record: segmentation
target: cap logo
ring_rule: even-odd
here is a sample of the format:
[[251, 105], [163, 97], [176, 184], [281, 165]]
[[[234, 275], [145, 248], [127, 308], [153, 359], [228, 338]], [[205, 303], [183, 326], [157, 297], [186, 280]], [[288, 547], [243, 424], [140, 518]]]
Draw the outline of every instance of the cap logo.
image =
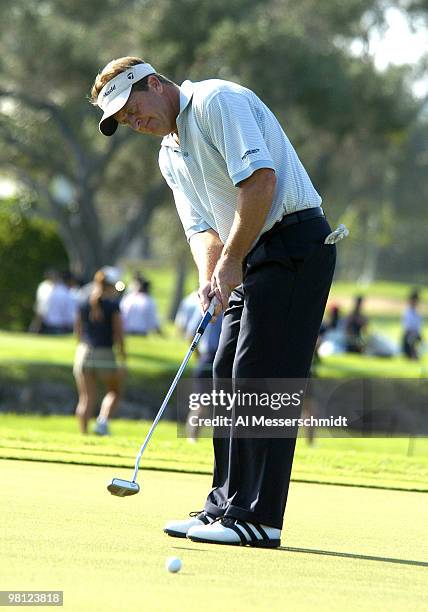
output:
[[106, 91], [104, 94], [104, 97], [106, 97], [116, 89], [116, 85], [115, 84], [113, 85], [108, 89]]
[[127, 74], [127, 78], [131, 80], [135, 79], [134, 78], [134, 74], [131, 72]]

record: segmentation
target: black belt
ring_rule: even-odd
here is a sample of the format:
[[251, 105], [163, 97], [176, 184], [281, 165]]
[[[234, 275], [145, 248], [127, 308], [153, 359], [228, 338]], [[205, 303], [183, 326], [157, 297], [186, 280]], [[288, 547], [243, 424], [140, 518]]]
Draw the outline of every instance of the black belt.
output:
[[323, 209], [320, 207], [314, 207], [292, 213], [284, 215], [282, 219], [274, 224], [272, 228], [267, 231], [260, 236], [259, 241], [263, 242], [273, 233], [280, 228], [299, 223], [312, 219], [321, 217], [325, 217]]
[[289, 214], [283, 215], [285, 216], [272, 227], [281, 226], [286, 226], [291, 225], [315, 218], [320, 217], [324, 217], [324, 210], [320, 207], [306, 209]]

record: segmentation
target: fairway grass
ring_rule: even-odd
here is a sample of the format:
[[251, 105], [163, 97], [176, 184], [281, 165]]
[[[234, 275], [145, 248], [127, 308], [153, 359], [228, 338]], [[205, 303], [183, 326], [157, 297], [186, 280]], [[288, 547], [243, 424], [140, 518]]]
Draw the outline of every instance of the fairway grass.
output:
[[[40, 336], [21, 333], [0, 331], [0, 364], [2, 368], [3, 377], [24, 382], [46, 380], [66, 382], [73, 386], [72, 367], [76, 343], [72, 336]], [[164, 377], [168, 380], [173, 377], [188, 349], [188, 343], [178, 335], [172, 324], [166, 324], [163, 336], [151, 335], [144, 337], [128, 337], [126, 341], [128, 357], [128, 384], [142, 387], [153, 384], [153, 378]], [[420, 361], [408, 360], [401, 356], [390, 358], [383, 358], [363, 355], [341, 354], [323, 358], [317, 370], [320, 377], [338, 378], [347, 377], [426, 378], [428, 370], [428, 353], [424, 352]], [[392, 338], [398, 339], [400, 335], [400, 325], [396, 319], [393, 323], [387, 318], [379, 321], [382, 330], [387, 331]], [[190, 375], [191, 367], [186, 370], [186, 375]]]
[[[427, 438], [405, 439], [318, 438], [311, 448], [302, 436], [298, 441], [291, 479], [298, 481], [328, 483], [423, 491], [428, 491], [428, 442]], [[114, 467], [133, 469], [136, 454], [147, 433], [151, 423], [144, 421], [114, 420], [111, 425], [113, 436], [101, 438], [93, 435], [83, 436], [77, 433], [77, 424], [73, 417], [0, 414], [0, 458]], [[177, 437], [177, 426], [174, 422], [161, 421], [143, 457], [142, 466], [146, 469], [176, 471], [190, 473], [211, 474], [213, 458], [211, 439], [201, 438], [197, 444], [189, 444], [186, 439]]]
[[[141, 493], [126, 500], [110, 496], [104, 487], [113, 476], [128, 478], [128, 471], [107, 468], [2, 460], [0, 464], [3, 494], [0, 498], [2, 525], [2, 554], [0, 558], [1, 590], [64, 590], [64, 610], [75, 612], [191, 611], [292, 610], [356, 610], [421, 611], [427, 609], [426, 590], [427, 565], [426, 520], [428, 509], [428, 495], [416, 493], [295, 483], [291, 485], [281, 550], [266, 550], [198, 544], [165, 536], [161, 528], [167, 519], [187, 516], [188, 511], [200, 509], [211, 483], [208, 476], [148, 471], [141, 473]], [[167, 556], [179, 556], [184, 563], [180, 574], [169, 574], [163, 566]]]

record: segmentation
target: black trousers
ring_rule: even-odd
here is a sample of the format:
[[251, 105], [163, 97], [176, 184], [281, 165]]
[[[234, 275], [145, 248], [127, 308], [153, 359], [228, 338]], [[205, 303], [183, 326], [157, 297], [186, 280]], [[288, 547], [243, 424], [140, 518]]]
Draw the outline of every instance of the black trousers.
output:
[[[325, 218], [319, 217], [287, 226], [280, 225], [267, 235], [262, 237], [245, 259], [243, 283], [233, 291], [224, 319], [213, 371], [214, 379], [307, 378], [333, 276], [336, 256], [336, 245], [324, 245], [324, 240], [331, 230]], [[216, 517], [224, 515], [281, 529], [287, 498], [296, 438], [238, 438], [231, 437], [214, 437], [214, 462], [213, 487], [206, 500], [205, 511]]]

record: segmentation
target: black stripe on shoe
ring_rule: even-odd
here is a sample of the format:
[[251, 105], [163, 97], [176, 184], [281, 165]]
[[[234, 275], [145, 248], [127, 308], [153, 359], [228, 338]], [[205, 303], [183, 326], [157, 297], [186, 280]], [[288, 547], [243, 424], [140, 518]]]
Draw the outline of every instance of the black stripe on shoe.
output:
[[[235, 524], [243, 528], [250, 535], [250, 540], [246, 542], [246, 544], [253, 547], [270, 548], [276, 548], [280, 546], [280, 539], [273, 539], [269, 537], [264, 529], [259, 524], [251, 523], [247, 523], [241, 520], [237, 519], [235, 522]], [[261, 536], [259, 539], [254, 531], [257, 531]]]
[[258, 539], [257, 537], [251, 528], [248, 524], [241, 520], [237, 519], [235, 522], [236, 525], [244, 529], [248, 535], [249, 537], [249, 542], [257, 541]]
[[265, 531], [261, 526], [262, 525], [258, 524], [252, 523], [252, 526], [259, 532], [263, 539], [269, 540], [269, 537]]
[[232, 530], [238, 535], [240, 539], [242, 544], [245, 545], [248, 543], [247, 539], [240, 529], [234, 524], [238, 521], [234, 520], [236, 519], [226, 517], [221, 519], [221, 524], [226, 528], [228, 528]]

